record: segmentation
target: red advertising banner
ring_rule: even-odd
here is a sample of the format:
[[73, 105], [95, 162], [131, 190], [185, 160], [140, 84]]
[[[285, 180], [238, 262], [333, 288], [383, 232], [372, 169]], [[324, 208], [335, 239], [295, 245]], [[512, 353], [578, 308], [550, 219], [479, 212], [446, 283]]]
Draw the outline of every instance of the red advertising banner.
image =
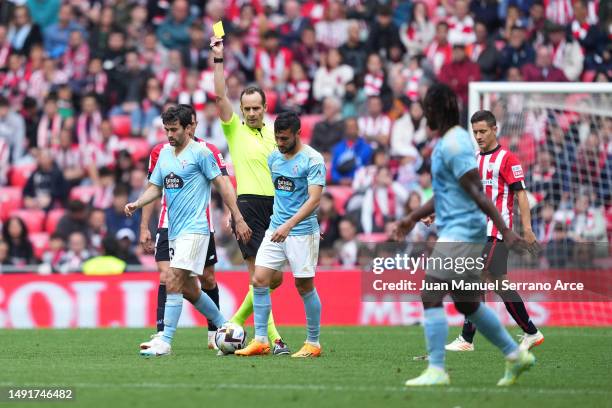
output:
[[[0, 328], [31, 328], [120, 327], [154, 327], [158, 273], [129, 273], [118, 276], [86, 276], [81, 274], [44, 276], [32, 274], [0, 275]], [[421, 321], [422, 309], [420, 302], [401, 302], [401, 296], [390, 295], [382, 301], [370, 302], [362, 300], [361, 271], [322, 271], [317, 274], [316, 284], [322, 303], [322, 325], [412, 325]], [[612, 302], [541, 302], [526, 298], [529, 311], [536, 325], [612, 326]], [[303, 304], [294, 286], [292, 275], [285, 272], [285, 283], [271, 295], [276, 323], [283, 325], [301, 325], [305, 323]], [[221, 311], [228, 317], [235, 311], [246, 293], [248, 276], [246, 272], [218, 272], [217, 277], [220, 289]], [[183, 308], [180, 325], [185, 326], [205, 325], [205, 319], [189, 305]], [[449, 303], [447, 307], [449, 324], [462, 325], [463, 319]], [[505, 323], [512, 324], [502, 302], [489, 304], [497, 310]]]

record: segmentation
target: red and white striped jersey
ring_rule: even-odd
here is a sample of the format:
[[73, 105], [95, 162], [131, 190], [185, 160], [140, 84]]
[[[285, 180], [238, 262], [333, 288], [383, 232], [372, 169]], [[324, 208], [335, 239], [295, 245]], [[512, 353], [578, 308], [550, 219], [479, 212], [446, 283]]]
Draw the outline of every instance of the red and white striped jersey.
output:
[[[516, 156], [511, 152], [498, 145], [494, 150], [484, 153], [479, 153], [477, 157], [478, 167], [479, 172], [486, 196], [494, 203], [506, 223], [511, 229], [513, 224], [513, 215], [514, 193], [516, 191], [525, 189], [524, 174], [522, 167]], [[502, 234], [493, 223], [491, 219], [487, 218], [487, 236], [502, 239]]]
[[[199, 143], [203, 143], [213, 154], [223, 176], [227, 176], [228, 174], [225, 161], [222, 154], [215, 145], [212, 144], [200, 139], [196, 139]], [[169, 142], [157, 144], [150, 153], [148, 171], [148, 177], [150, 177], [154, 170], [158, 160], [160, 152]], [[166, 198], [164, 193], [162, 196], [162, 203], [158, 225], [158, 228], [168, 228], [168, 220]], [[206, 216], [209, 223], [209, 228], [211, 233], [214, 233], [214, 228], [211, 217], [212, 211], [212, 202], [210, 202], [206, 212]]]

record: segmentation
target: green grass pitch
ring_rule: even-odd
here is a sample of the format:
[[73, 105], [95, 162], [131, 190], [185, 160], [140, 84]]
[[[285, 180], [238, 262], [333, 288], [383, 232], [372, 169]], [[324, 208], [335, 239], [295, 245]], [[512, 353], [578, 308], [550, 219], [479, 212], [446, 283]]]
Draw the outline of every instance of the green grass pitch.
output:
[[[135, 407], [310, 407], [513, 407], [612, 407], [612, 329], [578, 328], [543, 328], [547, 340], [534, 351], [538, 361], [535, 367], [523, 376], [515, 386], [503, 389], [495, 386], [504, 369], [502, 356], [478, 334], [475, 352], [446, 354], [452, 385], [444, 388], [404, 389], [404, 381], [419, 374], [426, 365], [425, 361], [414, 361], [412, 357], [425, 354], [422, 327], [322, 327], [323, 356], [319, 359], [299, 360], [283, 357], [239, 358], [235, 356], [218, 357], [206, 348], [206, 329], [178, 329], [172, 356], [160, 358], [143, 358], [138, 355], [138, 344], [152, 333], [146, 329], [0, 330], [0, 388], [17, 387], [67, 386], [75, 388], [75, 402], [10, 404], [0, 402], [1, 406]], [[301, 345], [306, 330], [301, 327], [281, 327], [281, 332], [294, 351]], [[449, 340], [457, 335], [459, 328], [451, 328]]]

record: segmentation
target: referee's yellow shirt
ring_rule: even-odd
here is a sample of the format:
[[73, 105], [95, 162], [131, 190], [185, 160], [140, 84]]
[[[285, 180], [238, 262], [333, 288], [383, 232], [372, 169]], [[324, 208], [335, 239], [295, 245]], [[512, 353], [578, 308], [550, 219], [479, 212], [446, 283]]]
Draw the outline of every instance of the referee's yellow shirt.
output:
[[231, 119], [227, 122], [220, 122], [228, 144], [229, 152], [233, 163], [237, 184], [237, 195], [248, 194], [266, 196], [274, 196], [274, 190], [270, 170], [268, 166], [268, 157], [276, 146], [273, 129], [269, 126], [264, 126], [260, 129], [249, 127], [241, 121], [237, 114], [233, 113]]

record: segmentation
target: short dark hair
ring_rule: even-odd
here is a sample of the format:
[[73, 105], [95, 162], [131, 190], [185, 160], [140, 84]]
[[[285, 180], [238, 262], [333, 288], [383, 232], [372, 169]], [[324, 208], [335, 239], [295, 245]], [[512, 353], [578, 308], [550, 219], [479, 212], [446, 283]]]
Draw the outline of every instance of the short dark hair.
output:
[[257, 93], [261, 96], [262, 100], [262, 103], [265, 107], [266, 103], [266, 97], [264, 92], [260, 87], [256, 86], [249, 86], [245, 88], [244, 88], [240, 95], [240, 102], [242, 103], [243, 94], [244, 95], [248, 95], [252, 94]]
[[301, 122], [299, 116], [295, 112], [291, 111], [287, 111], [279, 114], [275, 120], [274, 125], [274, 129], [275, 133], [289, 129], [291, 133], [296, 134], [300, 130], [301, 126]]
[[471, 123], [473, 124], [481, 121], [485, 121], [489, 127], [497, 126], [496, 125], [496, 119], [492, 112], [488, 110], [479, 110], [473, 114], [470, 120]]
[[192, 123], [191, 113], [187, 110], [178, 106], [171, 106], [165, 111], [161, 114], [163, 125], [170, 124], [178, 122], [184, 128], [185, 128]]
[[189, 112], [190, 116], [196, 116], [196, 112], [193, 106], [188, 104], [178, 104], [178, 106], [180, 109], [184, 109]]

